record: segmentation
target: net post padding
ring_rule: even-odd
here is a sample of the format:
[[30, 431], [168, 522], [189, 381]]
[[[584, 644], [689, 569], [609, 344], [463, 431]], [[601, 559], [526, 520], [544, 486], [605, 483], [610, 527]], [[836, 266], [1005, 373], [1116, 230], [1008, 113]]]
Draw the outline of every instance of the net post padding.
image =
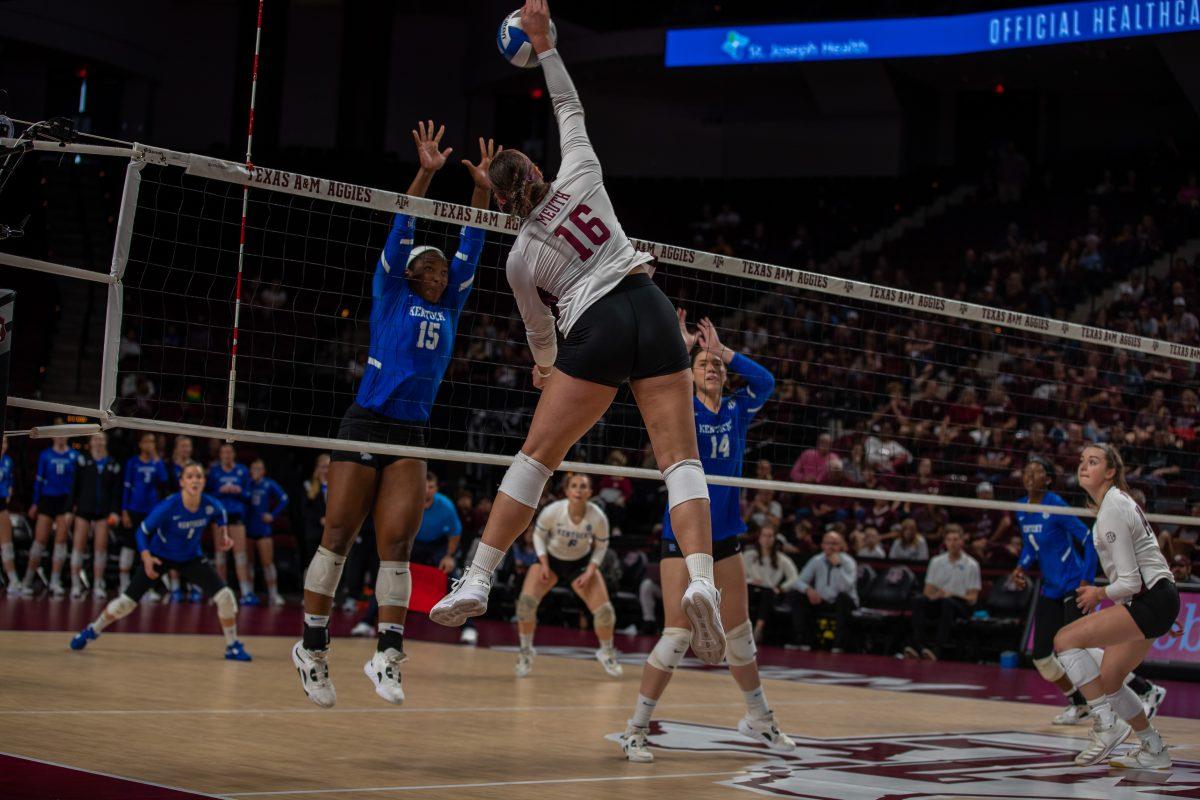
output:
[[[1059, 320], [913, 292], [771, 264], [637, 239], [630, 239], [638, 250], [650, 253], [661, 263], [862, 301], [941, 316], [1103, 346], [1108, 346], [1200, 364], [1200, 348]], [[187, 174], [258, 188], [393, 213], [398, 212], [425, 219], [464, 224], [514, 236], [519, 231], [519, 219], [496, 211], [479, 209], [257, 166], [251, 167], [220, 159], [138, 145], [134, 151], [152, 163], [184, 167]]]
[[106, 415], [112, 413], [117, 398], [119, 354], [123, 315], [123, 289], [121, 283], [128, 263], [134, 223], [141, 182], [141, 173], [145, 165], [144, 161], [136, 157], [131, 160], [126, 169], [121, 205], [119, 211], [111, 265], [109, 274], [110, 280], [106, 305], [104, 344], [102, 356], [99, 407]]

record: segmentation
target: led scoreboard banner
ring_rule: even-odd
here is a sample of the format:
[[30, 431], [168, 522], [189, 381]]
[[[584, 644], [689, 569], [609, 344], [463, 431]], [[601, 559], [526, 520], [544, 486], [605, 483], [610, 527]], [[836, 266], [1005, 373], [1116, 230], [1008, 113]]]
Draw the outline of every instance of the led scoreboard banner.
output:
[[949, 16], [741, 26], [735, 27], [667, 30], [665, 57], [666, 67], [721, 66], [812, 61], [957, 55], [1050, 45], [1200, 31], [1200, 0], [1112, 0], [1040, 6]]

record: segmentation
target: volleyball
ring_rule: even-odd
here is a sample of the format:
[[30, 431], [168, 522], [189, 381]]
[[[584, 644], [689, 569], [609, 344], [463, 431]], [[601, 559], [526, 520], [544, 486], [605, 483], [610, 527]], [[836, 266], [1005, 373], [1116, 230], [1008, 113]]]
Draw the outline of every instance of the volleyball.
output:
[[[538, 60], [528, 36], [521, 27], [520, 9], [509, 14], [502, 22], [497, 33], [497, 45], [502, 55], [513, 65], [522, 68], [531, 68], [537, 65]], [[557, 44], [557, 34], [555, 25], [551, 21], [550, 28], [550, 36], [553, 43]]]

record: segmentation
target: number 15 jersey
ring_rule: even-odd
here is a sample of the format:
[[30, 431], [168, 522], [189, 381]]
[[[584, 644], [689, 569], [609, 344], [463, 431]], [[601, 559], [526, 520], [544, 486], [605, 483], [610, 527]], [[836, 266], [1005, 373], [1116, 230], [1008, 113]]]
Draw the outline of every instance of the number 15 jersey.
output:
[[472, 285], [484, 240], [484, 230], [463, 226], [457, 250], [450, 258], [448, 283], [439, 302], [429, 303], [412, 291], [404, 274], [413, 245], [415, 222], [410, 215], [397, 214], [374, 275], [370, 321], [370, 346], [368, 360], [356, 400], [359, 406], [398, 420], [426, 422], [452, 355], [457, 324]]
[[560, 133], [562, 160], [558, 176], [543, 199], [524, 221], [508, 257], [506, 272], [524, 322], [529, 345], [538, 366], [553, 366], [557, 353], [554, 318], [537, 293], [538, 287], [556, 298], [560, 314], [558, 325], [564, 336], [592, 303], [608, 294], [633, 268], [652, 260], [652, 255], [636, 251], [619, 224], [603, 183], [600, 165], [586, 133], [582, 103], [557, 50], [551, 49], [539, 57], [553, 105]]

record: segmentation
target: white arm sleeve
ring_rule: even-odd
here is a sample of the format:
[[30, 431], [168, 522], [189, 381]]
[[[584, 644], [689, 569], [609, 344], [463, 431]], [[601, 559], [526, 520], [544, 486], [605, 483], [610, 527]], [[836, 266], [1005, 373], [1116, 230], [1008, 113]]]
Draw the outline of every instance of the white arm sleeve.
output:
[[597, 508], [595, 508], [597, 519], [593, 533], [593, 549], [591, 557], [591, 561], [598, 566], [600, 566], [609, 547], [609, 524], [606, 515]]
[[536, 520], [535, 524], [533, 537], [535, 554], [540, 558], [548, 553], [547, 545], [548, 539], [548, 527], [554, 524], [550, 518], [552, 506], [547, 506], [539, 515]]
[[542, 302], [533, 280], [532, 273], [521, 254], [513, 250], [508, 256], [506, 274], [526, 328], [527, 341], [535, 361], [539, 367], [548, 368], [553, 366], [557, 355], [557, 346], [554, 317], [547, 306]]
[[1133, 537], [1143, 532], [1140, 521], [1128, 520], [1118, 507], [1104, 508], [1104, 513], [1097, 518], [1096, 528], [1109, 551], [1116, 575], [1110, 575], [1110, 584], [1105, 590], [1108, 597], [1115, 602], [1120, 602], [1136, 594], [1142, 587], [1142, 577], [1135, 552]]
[[585, 128], [583, 107], [574, 85], [557, 50], [552, 49], [541, 53], [539, 59], [553, 104], [560, 135], [562, 161], [559, 172], [560, 177], [589, 169], [600, 172], [600, 164], [590, 142]]

